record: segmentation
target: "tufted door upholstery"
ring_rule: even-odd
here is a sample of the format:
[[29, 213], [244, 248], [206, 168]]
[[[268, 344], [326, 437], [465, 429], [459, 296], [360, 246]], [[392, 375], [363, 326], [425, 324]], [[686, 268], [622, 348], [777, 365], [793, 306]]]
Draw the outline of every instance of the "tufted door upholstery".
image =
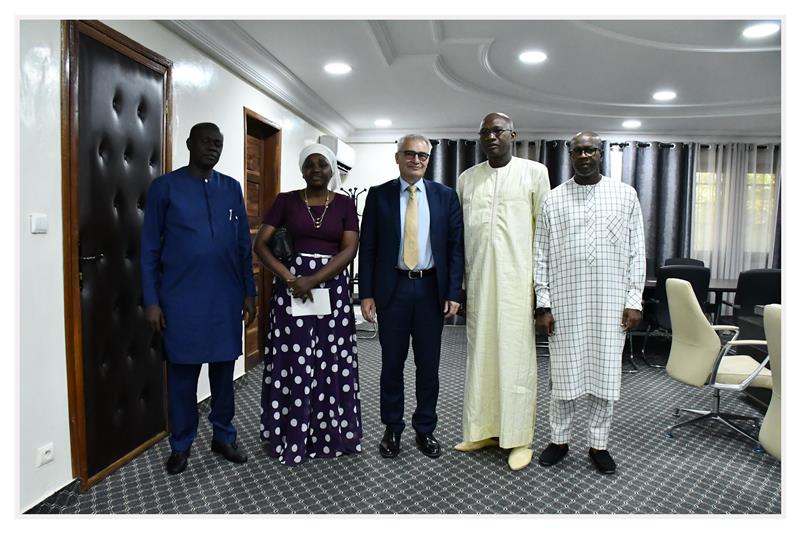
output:
[[87, 460], [89, 476], [93, 476], [166, 429], [163, 363], [159, 345], [144, 321], [140, 275], [140, 236], [146, 192], [151, 181], [164, 171], [164, 76], [84, 34], [79, 44], [78, 138], [79, 170], [79, 250], [81, 282], [80, 298], [81, 304]]

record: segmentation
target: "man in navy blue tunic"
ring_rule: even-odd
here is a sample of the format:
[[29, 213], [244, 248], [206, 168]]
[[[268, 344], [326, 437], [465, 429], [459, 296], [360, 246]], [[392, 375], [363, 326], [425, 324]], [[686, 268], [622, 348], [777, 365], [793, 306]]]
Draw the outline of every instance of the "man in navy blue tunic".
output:
[[221, 454], [229, 461], [242, 464], [248, 457], [236, 445], [236, 431], [232, 423], [234, 412], [233, 373], [235, 361], [242, 353], [242, 319], [248, 326], [256, 316], [254, 300], [256, 292], [253, 277], [249, 228], [241, 187], [235, 179], [214, 170], [222, 151], [223, 137], [218, 127], [210, 122], [193, 125], [186, 143], [190, 154], [189, 165], [154, 179], [148, 192], [141, 241], [142, 280], [145, 318], [156, 334], [163, 336], [163, 350], [167, 363], [168, 406], [171, 454], [166, 464], [168, 474], [176, 474], [185, 470], [198, 426], [197, 384], [202, 364], [207, 363], [211, 393], [211, 409], [209, 420], [213, 427], [212, 451]]

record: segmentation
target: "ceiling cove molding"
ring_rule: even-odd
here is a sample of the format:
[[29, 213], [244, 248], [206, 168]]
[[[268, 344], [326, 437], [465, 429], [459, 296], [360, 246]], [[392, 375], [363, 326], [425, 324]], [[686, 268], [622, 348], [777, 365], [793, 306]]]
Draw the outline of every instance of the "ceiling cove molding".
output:
[[413, 54], [401, 55], [396, 58], [395, 64], [408, 63], [413, 63], [417, 62], [428, 63], [432, 64], [439, 58], [439, 54], [433, 53], [429, 53], [427, 54]]
[[442, 20], [430, 20], [430, 26], [432, 34], [433, 44], [438, 45], [444, 41], [444, 26]]
[[347, 137], [355, 128], [308, 86], [298, 78], [275, 57], [234, 21], [194, 20], [161, 20], [161, 24], [204, 52], [227, 68], [271, 97], [311, 124], [326, 132], [341, 138]]
[[544, 106], [531, 101], [483, 89], [459, 78], [449, 70], [441, 56], [439, 56], [433, 64], [433, 68], [436, 75], [447, 85], [453, 89], [462, 92], [488, 100], [505, 100], [526, 109], [547, 113], [556, 114], [562, 114], [572, 116], [595, 116], [576, 110], [562, 110]]
[[[728, 114], [732, 110], [739, 110], [746, 106], [755, 107], [759, 112], [750, 114], [760, 114], [760, 110], [773, 105], [776, 111], [781, 107], [779, 101], [767, 98], [747, 100], [722, 102], [710, 102], [694, 104], [673, 104], [629, 103], [605, 102], [594, 100], [585, 100], [567, 97], [546, 92], [523, 84], [513, 80], [499, 73], [492, 63], [490, 57], [491, 48], [494, 44], [494, 39], [479, 48], [479, 64], [488, 75], [516, 89], [530, 94], [530, 98], [535, 98], [544, 103], [555, 102], [600, 107], [608, 107], [607, 113], [617, 112], [621, 109], [628, 110], [662, 111], [671, 115], [677, 110], [687, 110], [700, 109], [712, 111], [717, 110], [723, 115], [709, 113], [699, 116], [739, 116]], [[511, 97], [509, 94], [504, 97]]]
[[[741, 135], [733, 134], [729, 131], [722, 131], [712, 130], [682, 134], [667, 132], [638, 131], [634, 133], [627, 130], [606, 130], [598, 132], [604, 140], [615, 142], [637, 140], [635, 141], [689, 142], [714, 143], [733, 142], [766, 144], [771, 143], [781, 143], [781, 137], [768, 132], [751, 132]], [[350, 144], [384, 144], [395, 143], [397, 139], [415, 130], [383, 129], [358, 129], [344, 141]], [[556, 140], [570, 140], [575, 133], [574, 131], [547, 131], [523, 129], [517, 129], [515, 141]], [[427, 130], [417, 132], [431, 139], [472, 140], [477, 142], [477, 135], [474, 130], [463, 128]]]
[[480, 37], [470, 38], [448, 37], [445, 36], [445, 28], [444, 23], [447, 21], [439, 20], [431, 20], [430, 23], [432, 38], [434, 45], [478, 45], [494, 40], [490, 38]]
[[389, 31], [385, 21], [377, 20], [369, 20], [368, 23], [370, 30], [370, 34], [375, 42], [387, 67], [392, 65], [397, 57], [397, 53], [394, 45], [391, 39]]
[[[582, 104], [582, 108], [558, 107], [552, 103], [535, 101], [497, 92], [477, 86], [458, 77], [448, 67], [440, 55], [434, 63], [433, 68], [437, 76], [447, 85], [456, 90], [481, 98], [503, 100], [527, 109], [549, 114], [556, 114], [572, 116], [621, 119], [640, 118], [639, 109], [632, 106], [623, 108], [607, 110], [597, 109], [595, 105]], [[661, 110], [664, 115], [654, 115], [640, 116], [649, 120], [663, 120], [692, 118], [735, 117], [780, 114], [780, 104], [775, 104], [744, 106], [735, 105], [727, 106], [718, 106], [712, 110], [709, 105], [688, 109], [667, 108]]]
[[660, 49], [664, 50], [694, 52], [707, 53], [742, 53], [765, 52], [773, 52], [780, 51], [780, 46], [748, 47], [727, 47], [723, 48], [709, 47], [676, 43], [672, 43], [649, 40], [631, 36], [619, 33], [599, 27], [589, 22], [588, 21], [569, 21], [580, 28], [591, 32], [606, 38], [640, 46]]

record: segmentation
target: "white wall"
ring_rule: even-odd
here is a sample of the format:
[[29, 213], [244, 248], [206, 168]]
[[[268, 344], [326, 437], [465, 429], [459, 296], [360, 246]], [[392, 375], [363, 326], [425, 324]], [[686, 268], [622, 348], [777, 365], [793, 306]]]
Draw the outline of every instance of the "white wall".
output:
[[[343, 184], [346, 188], [356, 187], [361, 188], [366, 188], [383, 183], [400, 175], [394, 157], [396, 146], [395, 142], [378, 142], [376, 143], [347, 143], [355, 150], [356, 156], [354, 167], [349, 173]], [[362, 195], [359, 199], [362, 206], [366, 195]]]
[[[354, 165], [343, 184], [345, 188], [368, 188], [398, 177], [399, 171], [394, 156], [396, 149], [396, 142], [362, 142], [348, 143], [355, 150], [356, 156]], [[366, 197], [366, 193], [359, 195], [358, 212], [362, 213]], [[356, 254], [354, 272], [358, 273], [358, 256]], [[356, 318], [360, 321], [360, 309], [356, 306]]]
[[[20, 293], [20, 421], [19, 510], [24, 511], [72, 481], [68, 418], [68, 408], [63, 306], [60, 137], [60, 21], [40, 21], [20, 22], [20, 229], [21, 276]], [[244, 132], [244, 106], [282, 127], [282, 190], [297, 189], [304, 185], [297, 166], [297, 155], [304, 145], [316, 141], [321, 132], [200, 53], [155, 21], [106, 21], [113, 28], [173, 61], [173, 168], [183, 166], [189, 161], [185, 141], [194, 122], [209, 121], [217, 123], [225, 136], [225, 146], [217, 169], [238, 179], [243, 177]], [[51, 230], [45, 235], [27, 234], [27, 217], [30, 212], [47, 213]], [[36, 448], [47, 442], [54, 442], [55, 460], [41, 468], [33, 466]], [[209, 396], [205, 370], [200, 380], [199, 399]], [[243, 357], [237, 362], [236, 376], [243, 374]]]
[[[20, 492], [19, 510], [25, 510], [72, 480], [66, 370], [62, 257], [60, 134], [60, 35], [58, 21], [28, 21], [20, 24], [20, 98], [19, 102], [20, 176], [20, 310], [19, 419], [20, 441], [18, 472]], [[31, 235], [28, 230], [28, 216], [30, 212], [46, 213], [49, 219], [48, 234]], [[54, 461], [40, 468], [35, 467], [36, 448], [50, 442], [54, 443]]]

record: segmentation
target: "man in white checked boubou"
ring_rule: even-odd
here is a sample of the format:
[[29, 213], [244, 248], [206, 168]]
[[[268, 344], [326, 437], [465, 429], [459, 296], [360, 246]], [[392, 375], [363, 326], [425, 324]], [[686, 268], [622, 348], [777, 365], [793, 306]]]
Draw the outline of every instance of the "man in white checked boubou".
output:
[[544, 202], [535, 237], [536, 328], [549, 336], [551, 385], [550, 421], [551, 442], [540, 455], [539, 463], [549, 467], [562, 460], [567, 453], [576, 398], [588, 395], [589, 423], [589, 457], [598, 471], [607, 475], [616, 472], [616, 465], [607, 449], [614, 402], [619, 399], [621, 378], [621, 357], [627, 332], [636, 327], [641, 319], [641, 299], [645, 278], [645, 254], [643, 225], [640, 205], [635, 190], [630, 186], [601, 175], [599, 171], [603, 153], [600, 136], [593, 132], [579, 132], [570, 142], [570, 157], [574, 172], [573, 178], [552, 190]]

